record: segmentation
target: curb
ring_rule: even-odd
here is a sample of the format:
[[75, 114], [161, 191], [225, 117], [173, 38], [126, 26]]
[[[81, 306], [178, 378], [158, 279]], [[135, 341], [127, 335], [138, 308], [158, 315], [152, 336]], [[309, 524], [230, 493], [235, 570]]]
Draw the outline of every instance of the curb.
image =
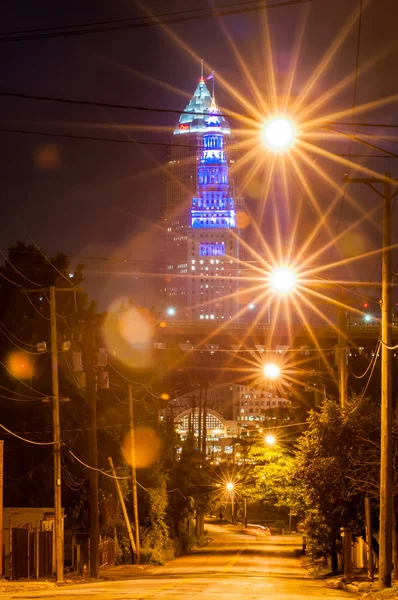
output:
[[337, 585], [337, 588], [352, 593], [358, 594], [360, 591], [359, 586], [353, 583], [347, 583], [343, 581], [339, 581]]

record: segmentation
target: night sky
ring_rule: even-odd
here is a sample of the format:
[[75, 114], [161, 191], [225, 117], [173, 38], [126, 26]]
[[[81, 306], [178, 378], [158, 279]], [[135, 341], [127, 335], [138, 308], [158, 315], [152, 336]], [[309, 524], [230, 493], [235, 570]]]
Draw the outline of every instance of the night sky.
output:
[[[0, 132], [1, 198], [1, 246], [3, 250], [18, 239], [30, 241], [17, 218], [37, 244], [50, 254], [60, 250], [73, 257], [106, 257], [110, 259], [153, 260], [159, 258], [160, 211], [163, 198], [163, 176], [160, 168], [165, 156], [165, 148], [51, 138]], [[205, 19], [174, 25], [166, 31], [160, 26], [75, 36], [1, 43], [0, 92], [14, 92], [183, 110], [197, 83], [200, 72], [198, 57], [202, 58], [254, 106], [256, 102], [218, 19]], [[71, 106], [4, 97], [0, 97], [0, 127], [90, 136], [168, 142], [178, 115]], [[305, 20], [305, 31], [291, 96], [296, 96], [316, 69], [322, 56], [359, 6], [359, 0], [313, 0], [304, 4], [273, 9], [268, 12], [277, 85], [283, 87], [290, 69], [297, 37]], [[398, 93], [398, 45], [392, 46], [397, 37], [398, 0], [364, 0], [359, 61], [360, 67], [383, 51], [386, 55], [358, 79], [357, 105]], [[142, 8], [125, 0], [56, 3], [48, 1], [13, 0], [0, 6], [1, 36], [17, 31], [121, 19], [144, 14]], [[222, 23], [231, 35], [251, 75], [264, 95], [268, 95], [263, 27], [259, 11], [224, 17]], [[76, 260], [86, 265], [88, 290], [104, 309], [113, 297], [134, 293], [134, 275], [125, 275], [137, 265], [116, 260]], [[311, 92], [312, 101], [354, 71], [358, 28], [356, 23]], [[145, 6], [156, 14], [210, 6], [203, 0], [168, 1], [154, 0]], [[359, 121], [398, 124], [398, 99], [394, 102], [356, 117]], [[360, 232], [366, 249], [380, 245], [380, 214]], [[325, 113], [351, 107], [353, 99], [352, 81], [324, 109]], [[217, 101], [223, 109], [248, 114], [246, 110], [217, 83]], [[397, 159], [376, 159], [365, 163], [380, 172], [389, 171], [398, 176]], [[351, 191], [366, 211], [378, 200], [369, 190], [360, 188]], [[325, 208], [334, 196], [334, 191], [315, 179], [312, 184]], [[321, 163], [336, 181], [340, 181], [346, 168], [329, 162]], [[343, 227], [359, 215], [346, 203], [340, 220]], [[254, 181], [245, 194], [249, 209], [255, 212], [256, 186]], [[367, 277], [377, 278], [377, 258], [365, 270]], [[376, 141], [393, 152], [398, 152], [396, 141]], [[313, 223], [314, 216], [310, 210], [303, 222], [303, 231]], [[337, 227], [340, 202], [331, 216], [331, 227]], [[190, 55], [173, 37], [174, 33], [197, 57]], [[394, 131], [379, 129], [378, 136], [398, 136]], [[352, 152], [364, 152], [364, 146], [353, 145]], [[395, 209], [393, 231], [397, 232], [397, 213]], [[340, 143], [339, 152], [347, 151], [347, 143]], [[115, 277], [114, 270], [123, 271], [124, 275]], [[262, 230], [268, 236], [265, 223]]]

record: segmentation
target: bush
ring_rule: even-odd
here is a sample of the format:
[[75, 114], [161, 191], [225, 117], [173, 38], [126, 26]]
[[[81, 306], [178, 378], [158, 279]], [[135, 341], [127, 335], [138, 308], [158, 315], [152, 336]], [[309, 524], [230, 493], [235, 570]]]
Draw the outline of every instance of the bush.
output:
[[278, 520], [274, 522], [273, 526], [275, 530], [276, 530], [278, 534], [282, 534], [282, 530], [286, 529], [286, 525], [285, 521], [281, 520]]

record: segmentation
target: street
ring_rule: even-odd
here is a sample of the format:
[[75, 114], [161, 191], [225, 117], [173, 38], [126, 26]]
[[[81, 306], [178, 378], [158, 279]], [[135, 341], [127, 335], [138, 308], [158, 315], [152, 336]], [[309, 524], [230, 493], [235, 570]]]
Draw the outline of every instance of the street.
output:
[[190, 599], [217, 600], [222, 596], [227, 600], [263, 600], [268, 597], [276, 600], [314, 598], [332, 598], [336, 600], [348, 598], [351, 594], [338, 590], [328, 588], [325, 582], [314, 580], [308, 576], [295, 552], [300, 547], [301, 537], [297, 535], [274, 536], [270, 538], [256, 538], [242, 533], [230, 526], [207, 525], [208, 533], [214, 540], [207, 546], [199, 549], [190, 554], [171, 561], [166, 566], [156, 567], [131, 579], [74, 585], [55, 589], [3, 594], [3, 599], [8, 600], [20, 598], [28, 599], [41, 598], [60, 598], [64, 600], [74, 599], [78, 596], [111, 600], [126, 599], [147, 599], [186, 600]]

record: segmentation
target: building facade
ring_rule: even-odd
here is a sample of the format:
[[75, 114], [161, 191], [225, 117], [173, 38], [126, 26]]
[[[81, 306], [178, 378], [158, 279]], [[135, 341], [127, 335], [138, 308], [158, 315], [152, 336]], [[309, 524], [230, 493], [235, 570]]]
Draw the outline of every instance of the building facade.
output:
[[239, 311], [238, 292], [239, 270], [239, 231], [237, 227], [234, 199], [230, 196], [229, 171], [226, 155], [223, 126], [213, 97], [206, 124], [206, 128], [202, 135], [200, 156], [197, 165], [197, 193], [192, 199], [190, 222], [188, 229], [187, 262], [188, 266], [187, 291], [188, 318], [193, 321], [198, 319], [215, 320], [236, 319]]
[[[175, 308], [175, 317], [181, 320], [213, 319], [220, 320], [232, 318], [238, 311], [237, 298], [231, 299], [237, 289], [239, 250], [239, 232], [236, 226], [236, 210], [234, 196], [237, 186], [237, 178], [229, 179], [229, 166], [234, 163], [233, 152], [230, 148], [232, 140], [229, 124], [218, 110], [202, 76], [192, 98], [182, 114], [174, 131], [165, 170], [164, 242], [166, 306]], [[211, 147], [215, 142], [219, 147]]]

